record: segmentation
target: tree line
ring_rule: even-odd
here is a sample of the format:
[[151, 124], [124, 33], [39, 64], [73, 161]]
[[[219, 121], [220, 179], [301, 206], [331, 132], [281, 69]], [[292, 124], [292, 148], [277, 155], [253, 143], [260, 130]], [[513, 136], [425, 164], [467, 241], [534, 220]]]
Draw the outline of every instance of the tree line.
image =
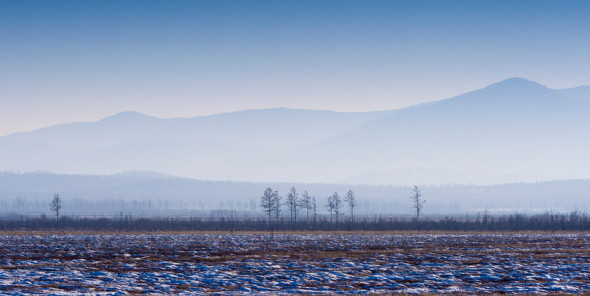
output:
[[[296, 189], [292, 187], [286, 197], [285, 203], [283, 197], [279, 195], [278, 191], [268, 187], [260, 198], [260, 205], [264, 212], [268, 218], [268, 225], [272, 231], [274, 225], [280, 221], [280, 214], [283, 206], [286, 206], [289, 216], [289, 222], [296, 224], [299, 222], [298, 215], [301, 211], [305, 211], [305, 222], [310, 224], [310, 221], [317, 222], [318, 212], [318, 204], [315, 196], [310, 196], [306, 189], [300, 197]], [[330, 214], [330, 222], [333, 223], [335, 218], [336, 225], [339, 225], [341, 221], [340, 217], [343, 215], [342, 209], [345, 204], [348, 209], [349, 217], [350, 222], [354, 222], [354, 209], [358, 204], [354, 192], [350, 189], [343, 199], [337, 192], [327, 198], [327, 202], [325, 205]], [[311, 221], [310, 218], [310, 211], [311, 213]]]
[[[317, 222], [318, 209], [318, 205], [315, 197], [309, 195], [306, 189], [300, 197], [296, 189], [292, 187], [289, 192], [284, 203], [282, 201], [283, 197], [279, 195], [278, 191], [274, 190], [269, 186], [260, 198], [260, 205], [264, 212], [268, 218], [268, 226], [273, 230], [273, 221], [279, 221], [281, 209], [282, 205], [286, 206], [289, 213], [289, 219], [290, 223], [298, 223], [297, 216], [300, 211], [305, 210], [306, 216], [305, 221], [309, 223], [310, 219], [309, 213], [311, 210], [313, 221]], [[340, 225], [342, 216], [346, 213], [341, 208], [346, 207], [349, 217], [346, 222], [355, 223], [355, 208], [359, 205], [353, 191], [349, 190], [343, 198], [337, 192], [327, 197], [327, 202], [325, 206], [329, 213], [331, 223], [335, 222], [336, 226]], [[426, 201], [422, 198], [422, 194], [418, 186], [413, 186], [411, 190], [411, 197], [412, 205], [416, 210], [416, 219], [420, 218], [421, 211]]]
[[[487, 214], [461, 217], [455, 216], [438, 218], [430, 217], [424, 217], [419, 220], [414, 217], [404, 217], [366, 216], [358, 217], [353, 221], [346, 219], [337, 224], [326, 216], [318, 216], [316, 222], [311, 218], [309, 222], [302, 220], [297, 223], [291, 223], [290, 218], [283, 216], [273, 223], [273, 231], [368, 231], [385, 232], [408, 231], [590, 231], [590, 217], [587, 213], [575, 212], [561, 214], [549, 213], [530, 215], [521, 214], [493, 215]], [[118, 217], [102, 218], [67, 216], [60, 215], [59, 220], [43, 215], [39, 216], [21, 216], [17, 219], [0, 219], [0, 230], [81, 230], [104, 231], [225, 231], [229, 232], [238, 231], [268, 231], [268, 220], [264, 217], [242, 217], [238, 216], [220, 217], [137, 217], [129, 215], [122, 215]]]
[[[415, 210], [415, 217], [372, 215], [355, 216], [355, 210], [358, 204], [354, 191], [349, 190], [343, 198], [337, 192], [327, 197], [325, 204], [318, 204], [316, 197], [310, 195], [306, 190], [300, 195], [293, 186], [284, 199], [278, 192], [268, 187], [260, 198], [260, 205], [263, 210], [263, 216], [242, 215], [234, 211], [221, 211], [208, 217], [198, 216], [148, 217], [125, 215], [121, 212], [118, 218], [112, 217], [62, 216], [63, 201], [59, 194], [55, 194], [49, 204], [49, 209], [55, 214], [55, 219], [50, 219], [44, 214], [36, 217], [32, 216], [5, 217], [0, 219], [0, 229], [73, 229], [151, 231], [176, 230], [233, 231], [305, 231], [314, 230], [327, 231], [336, 230], [369, 231], [424, 230], [470, 231], [540, 230], [590, 230], [590, 219], [587, 214], [576, 211], [566, 214], [549, 213], [533, 215], [516, 214], [506, 215], [491, 215], [486, 211], [483, 215], [459, 217], [455, 216], [441, 218], [433, 217], [421, 218], [421, 211], [425, 203], [420, 190], [417, 186], [412, 186], [410, 198], [412, 206]], [[289, 215], [280, 215], [285, 207]], [[319, 211], [324, 206], [328, 213]]]

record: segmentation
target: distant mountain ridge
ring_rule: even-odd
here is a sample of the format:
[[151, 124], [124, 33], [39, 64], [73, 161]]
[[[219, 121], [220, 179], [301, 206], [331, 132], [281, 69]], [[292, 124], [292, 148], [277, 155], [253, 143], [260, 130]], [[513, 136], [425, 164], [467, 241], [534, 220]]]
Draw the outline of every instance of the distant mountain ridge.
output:
[[43, 128], [35, 131], [8, 135], [0, 139], [8, 139], [12, 142], [31, 143], [40, 142], [60, 142], [64, 145], [76, 147], [85, 147], [110, 146], [116, 144], [132, 142], [175, 141], [206, 141], [226, 143], [238, 143], [245, 146], [282, 147], [289, 147], [294, 145], [286, 143], [287, 137], [281, 138], [277, 141], [263, 143], [268, 133], [272, 133], [275, 137], [281, 136], [277, 130], [295, 133], [296, 136], [305, 132], [307, 138], [298, 139], [298, 141], [314, 141], [325, 138], [359, 124], [386, 115], [389, 111], [356, 113], [348, 113], [328, 111], [289, 109], [285, 108], [250, 110], [187, 118], [176, 118], [162, 119], [130, 111], [122, 112], [95, 122], [88, 122], [64, 124]]
[[[314, 145], [288, 159], [305, 159], [309, 162], [299, 163], [302, 168], [317, 163], [337, 164], [339, 172], [345, 172], [352, 168], [364, 172], [422, 168], [433, 170], [464, 171], [486, 171], [491, 175], [507, 175], [505, 180], [495, 177], [486, 182], [531, 181], [582, 177], [587, 174], [581, 167], [581, 163], [590, 164], [590, 159], [584, 150], [590, 148], [590, 143], [585, 135], [590, 128], [590, 107], [587, 103], [572, 99], [556, 91], [527, 80], [515, 78], [506, 80], [482, 89], [452, 98], [401, 110], [389, 116], [371, 121], [326, 141]], [[417, 176], [415, 182], [430, 182]], [[514, 175], [525, 176], [518, 179], [512, 179]], [[396, 179], [390, 179], [391, 184], [396, 184]], [[346, 174], [340, 174], [339, 178], [346, 178]], [[461, 182], [474, 182], [463, 178]]]
[[[123, 112], [96, 122], [66, 124], [0, 137], [0, 171], [30, 171], [43, 170], [61, 173], [80, 173], [109, 174], [133, 170], [142, 170], [209, 180], [376, 183], [366, 179], [371, 176], [382, 184], [398, 184], [404, 172], [412, 172], [414, 183], [494, 183], [576, 178], [590, 178], [586, 168], [590, 166], [590, 141], [587, 136], [590, 129], [590, 100], [585, 100], [588, 87], [559, 90], [550, 89], [533, 81], [520, 78], [512, 78], [451, 98], [391, 111], [350, 113], [282, 108], [243, 111], [200, 117], [162, 119], [133, 112]], [[479, 171], [478, 179], [456, 172]]]
[[[326, 139], [370, 120], [386, 116], [389, 112], [344, 113], [340, 112], [277, 108], [262, 110], [250, 110], [200, 117], [161, 119], [132, 112], [123, 112], [96, 122], [64, 124], [45, 128], [30, 132], [13, 134], [0, 138], [0, 171], [30, 171], [43, 170], [64, 173], [113, 173], [132, 170], [144, 170], [209, 179], [239, 179], [248, 174], [251, 166], [262, 159], [276, 156], [296, 148]], [[240, 170], [240, 164], [242, 170], [233, 175], [223, 175], [229, 170]]]

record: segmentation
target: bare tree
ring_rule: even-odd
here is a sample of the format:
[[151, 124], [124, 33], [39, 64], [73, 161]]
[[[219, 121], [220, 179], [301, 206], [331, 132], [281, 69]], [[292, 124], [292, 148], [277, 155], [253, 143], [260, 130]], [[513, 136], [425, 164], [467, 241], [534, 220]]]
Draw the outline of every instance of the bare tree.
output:
[[419, 219], [420, 217], [420, 213], [426, 200], [422, 199], [421, 198], [422, 194], [417, 186], [413, 186], [412, 189], [412, 193], [410, 197], [412, 201], [413, 205], [413, 206], [416, 210], [416, 218]]
[[54, 212], [55, 212], [56, 217], [56, 221], [59, 221], [59, 217], [60, 211], [62, 207], [62, 200], [59, 194], [54, 194], [54, 196], [52, 200], [49, 204], [50, 210]]
[[264, 193], [261, 197], [261, 208], [262, 206], [264, 212], [269, 215], [268, 216], [269, 225], [272, 229], [272, 215], [275, 208], [274, 204], [275, 200], [275, 196], [278, 196], [278, 191], [273, 191], [270, 187], [266, 189]]
[[306, 210], [306, 221], [309, 222], [309, 210], [312, 209], [312, 199], [310, 195], [308, 194], [307, 190], [305, 190], [300, 201], [299, 205], [301, 208]]
[[354, 209], [357, 205], [357, 202], [353, 191], [351, 190], [349, 190], [344, 199], [344, 202], [346, 202], [348, 206], [350, 213], [350, 221], [353, 222], [354, 222]]
[[335, 192], [332, 197], [334, 205], [334, 211], [336, 218], [336, 222], [338, 225], [339, 221], [339, 217], [341, 213], [340, 209], [342, 208], [343, 204], [343, 202], [337, 192]]
[[290, 219], [291, 223], [295, 222], [296, 224], [297, 220], [297, 215], [299, 203], [299, 197], [297, 192], [295, 188], [293, 187], [292, 187], [287, 195], [286, 204], [290, 214]]
[[277, 193], [279, 192], [275, 191], [272, 197], [272, 210], [275, 214], [275, 218], [277, 222], [279, 221], [279, 217], [281, 209], [282, 203], [281, 204], [282, 197]]
[[333, 222], [333, 217], [335, 208], [334, 195], [328, 197], [326, 207], [329, 211], [330, 213], [330, 222]]

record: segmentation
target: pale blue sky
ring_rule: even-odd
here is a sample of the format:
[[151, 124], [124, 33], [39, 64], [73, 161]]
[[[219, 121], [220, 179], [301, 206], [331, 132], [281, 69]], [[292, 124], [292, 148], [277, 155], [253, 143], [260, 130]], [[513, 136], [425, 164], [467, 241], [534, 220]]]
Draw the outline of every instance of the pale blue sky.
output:
[[184, 117], [255, 108], [285, 107], [353, 111], [392, 109], [453, 96], [514, 76], [524, 77], [554, 88], [563, 88], [590, 84], [590, 1], [316, 1], [4, 1], [0, 2], [0, 135], [66, 122], [95, 120], [127, 109], [161, 117]]

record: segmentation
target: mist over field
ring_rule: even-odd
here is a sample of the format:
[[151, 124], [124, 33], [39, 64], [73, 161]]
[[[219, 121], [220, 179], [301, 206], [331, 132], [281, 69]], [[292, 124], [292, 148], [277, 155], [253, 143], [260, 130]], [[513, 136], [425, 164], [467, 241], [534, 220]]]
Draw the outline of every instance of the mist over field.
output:
[[[410, 188], [406, 186], [388, 186], [337, 184], [257, 183], [218, 181], [204, 181], [143, 173], [132, 173], [108, 176], [92, 175], [60, 175], [44, 173], [31, 173], [23, 174], [1, 173], [0, 178], [0, 194], [4, 197], [0, 203], [0, 214], [11, 215], [23, 214], [38, 215], [47, 212], [48, 197], [59, 191], [64, 201], [63, 214], [83, 216], [130, 214], [140, 216], [173, 215], [186, 215], [207, 216], [214, 212], [219, 215], [234, 213], [256, 216], [261, 215], [260, 198], [264, 189], [270, 186], [284, 196], [294, 186], [300, 194], [306, 190], [318, 200], [318, 212], [322, 215], [329, 214], [325, 206], [327, 197], [336, 191], [343, 195], [349, 190], [353, 190], [359, 203], [356, 210], [359, 215], [378, 215], [386, 217], [397, 216], [412, 217], [413, 211], [410, 199]], [[430, 216], [467, 214], [472, 215], [485, 214], [501, 215], [511, 213], [535, 214], [544, 213], [565, 213], [590, 210], [590, 202], [587, 195], [590, 190], [590, 179], [533, 183], [516, 183], [484, 186], [468, 185], [433, 185], [421, 187], [422, 194], [427, 201], [423, 214]]]
[[285, 199], [291, 186], [317, 197], [321, 212], [326, 212], [326, 200], [336, 192], [343, 196], [351, 189], [358, 197], [360, 214], [412, 215], [411, 186], [418, 186], [427, 202], [423, 214], [436, 215], [488, 212], [569, 212], [588, 209], [586, 184], [590, 178], [590, 115], [589, 39], [579, 37], [587, 34], [589, 5], [583, 1], [559, 4], [542, 0], [534, 6], [526, 1], [463, 2], [406, 1], [300, 1], [294, 2], [252, 1], [205, 2], [121, 1], [61, 3], [27, 0], [0, 3], [0, 39], [3, 45], [0, 61], [0, 201], [2, 213], [39, 215], [48, 212], [47, 200], [58, 193], [64, 200], [64, 214], [136, 213], [149, 215], [200, 214], [215, 211], [240, 210], [261, 215], [260, 198], [269, 186]]

